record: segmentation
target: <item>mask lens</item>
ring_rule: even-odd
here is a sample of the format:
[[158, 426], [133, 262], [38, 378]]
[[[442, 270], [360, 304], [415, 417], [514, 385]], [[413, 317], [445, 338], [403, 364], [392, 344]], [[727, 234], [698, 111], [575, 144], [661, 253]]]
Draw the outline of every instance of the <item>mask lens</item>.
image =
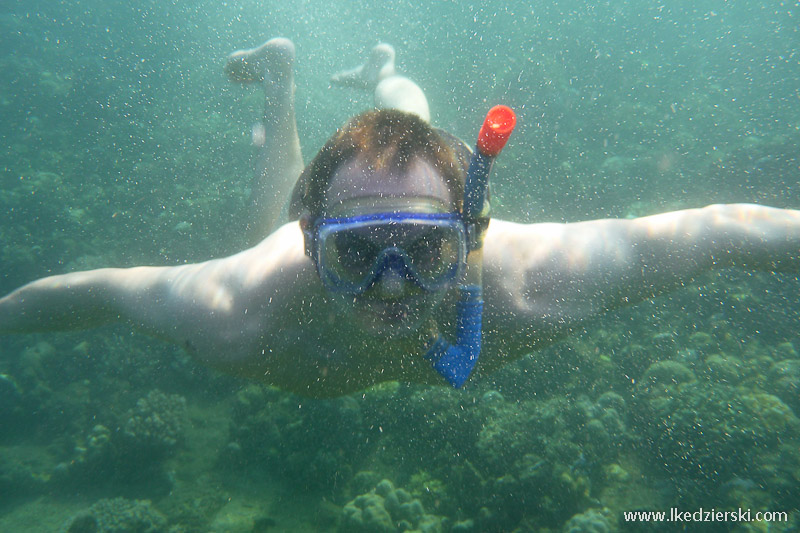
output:
[[369, 276], [372, 269], [381, 250], [375, 242], [362, 232], [345, 230], [334, 232], [324, 241], [325, 245], [321, 252], [327, 270], [337, 278], [346, 283], [360, 283], [365, 277]]
[[458, 267], [458, 263], [460, 259], [460, 235], [453, 228], [437, 227], [430, 227], [425, 233], [406, 245], [404, 249], [416, 274], [425, 281], [436, 282], [443, 276], [448, 275], [453, 269]]
[[424, 289], [435, 290], [439, 286], [452, 280], [459, 272], [466, 253], [465, 237], [462, 222], [449, 218], [438, 219], [392, 214], [366, 220], [330, 219], [318, 227], [318, 258], [321, 275], [331, 289], [341, 292], [359, 293], [365, 290], [381, 276], [386, 268], [405, 268], [407, 278], [414, 280]]

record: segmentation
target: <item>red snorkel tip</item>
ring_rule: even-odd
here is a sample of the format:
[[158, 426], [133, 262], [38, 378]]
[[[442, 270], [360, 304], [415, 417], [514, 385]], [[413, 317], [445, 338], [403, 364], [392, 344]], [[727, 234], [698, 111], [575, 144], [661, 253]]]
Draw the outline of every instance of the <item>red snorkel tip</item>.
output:
[[489, 157], [495, 157], [501, 152], [505, 145], [516, 124], [516, 116], [514, 112], [510, 107], [503, 105], [498, 105], [490, 109], [479, 132], [477, 146], [481, 153]]

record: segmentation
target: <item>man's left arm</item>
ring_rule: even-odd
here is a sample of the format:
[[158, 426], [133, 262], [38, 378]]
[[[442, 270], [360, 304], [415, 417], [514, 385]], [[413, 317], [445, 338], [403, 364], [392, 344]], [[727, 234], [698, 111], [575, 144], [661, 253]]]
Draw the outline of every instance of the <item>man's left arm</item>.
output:
[[521, 321], [541, 327], [567, 325], [615, 308], [635, 303], [687, 284], [701, 274], [715, 268], [738, 267], [753, 270], [800, 273], [800, 211], [773, 208], [747, 204], [731, 204], [671, 212], [629, 220], [600, 220], [569, 224], [543, 224], [521, 225], [494, 220], [485, 241], [487, 304], [507, 306], [515, 321]]

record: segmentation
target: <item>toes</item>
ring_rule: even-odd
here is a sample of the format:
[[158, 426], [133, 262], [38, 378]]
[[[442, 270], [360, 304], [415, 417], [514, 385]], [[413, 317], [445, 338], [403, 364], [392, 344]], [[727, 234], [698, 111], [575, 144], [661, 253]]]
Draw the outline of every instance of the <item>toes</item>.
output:
[[229, 55], [225, 67], [225, 71], [231, 81], [239, 83], [248, 83], [261, 82], [266, 79], [275, 80], [291, 73], [295, 56], [295, 45], [287, 38], [273, 38], [256, 48], [237, 51]]

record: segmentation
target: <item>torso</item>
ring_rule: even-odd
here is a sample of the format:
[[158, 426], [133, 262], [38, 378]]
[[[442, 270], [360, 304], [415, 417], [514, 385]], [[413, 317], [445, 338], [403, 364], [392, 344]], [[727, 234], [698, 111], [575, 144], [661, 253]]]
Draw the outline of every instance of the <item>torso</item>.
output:
[[[435, 384], [446, 384], [424, 358], [424, 345], [417, 334], [402, 338], [387, 338], [369, 334], [352, 325], [331, 302], [318, 278], [312, 263], [303, 254], [302, 234], [295, 224], [285, 226], [255, 248], [223, 260], [237, 286], [227, 321], [220, 321], [219, 312], [209, 323], [214, 339], [195, 342], [197, 358], [221, 370], [259, 380], [292, 392], [313, 396], [334, 396], [359, 390], [380, 382], [394, 380]], [[497, 253], [502, 253], [503, 247], [486, 246], [484, 283], [492, 286], [485, 291], [484, 334], [483, 348], [477, 373], [486, 373], [566, 334], [566, 327], [554, 327], [543, 317], [541, 321], [532, 320], [530, 310], [520, 307], [519, 297], [503, 285], [505, 260], [498, 261]], [[453, 339], [453, 332], [446, 326], [454, 321], [454, 290], [437, 314], [441, 332]], [[503, 224], [491, 223], [486, 242], [500, 241], [507, 230]]]

